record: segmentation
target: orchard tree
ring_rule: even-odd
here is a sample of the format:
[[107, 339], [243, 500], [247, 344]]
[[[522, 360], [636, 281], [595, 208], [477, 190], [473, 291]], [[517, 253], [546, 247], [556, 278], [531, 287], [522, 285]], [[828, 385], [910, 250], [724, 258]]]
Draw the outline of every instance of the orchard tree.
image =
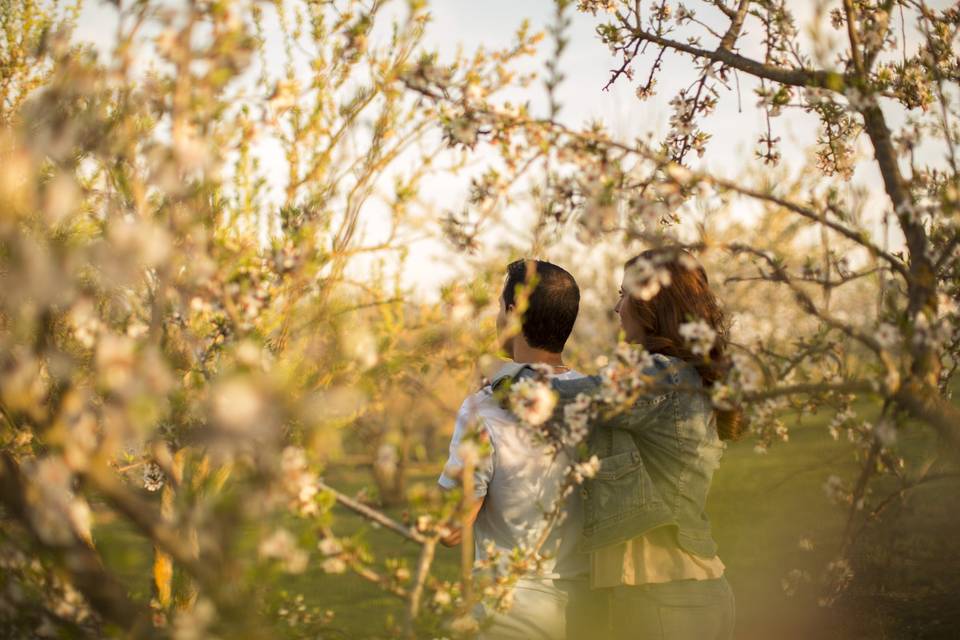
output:
[[[118, 27], [112, 51], [98, 52], [70, 36], [79, 5], [3, 3], [0, 204], [0, 502], [5, 516], [0, 527], [0, 625], [16, 634], [63, 632], [94, 637], [114, 633], [275, 637], [276, 624], [308, 634], [337, 624], [332, 615], [286, 602], [264, 577], [301, 572], [313, 561], [334, 577], [349, 570], [407, 601], [405, 633], [431, 628], [457, 605], [449, 587], [429, 575], [437, 539], [456, 502], [433, 489], [415, 503], [422, 518], [401, 524], [320, 481], [319, 472], [353, 445], [343, 437], [350, 425], [385, 424], [398, 403], [442, 380], [463, 382], [473, 362], [491, 350], [489, 320], [478, 335], [467, 320], [490, 305], [485, 286], [451, 286], [437, 303], [410, 300], [395, 278], [427, 207], [418, 192], [424, 176], [458, 168], [461, 154], [444, 154], [435, 108], [407, 92], [399, 78], [415, 63], [428, 16], [422, 3], [344, 2], [202, 2], [176, 8], [157, 2], [124, 3], [115, 9]], [[125, 523], [155, 547], [149, 601], [133, 599], [100, 554], [93, 524], [107, 520]], [[369, 550], [361, 538], [339, 536], [330, 515], [336, 501], [424, 548], [418, 568], [406, 567], [391, 549]], [[531, 34], [521, 33], [516, 48], [461, 61], [493, 93], [506, 82], [495, 70], [531, 50]], [[302, 519], [295, 536], [284, 514]]]
[[[830, 432], [858, 443], [861, 473], [852, 485], [832, 475], [825, 488], [831, 498], [849, 506], [848, 530], [829, 572], [833, 578], [827, 602], [849, 582], [848, 548], [862, 525], [919, 485], [941, 479], [960, 454], [960, 410], [951, 399], [960, 357], [960, 184], [957, 173], [960, 10], [954, 5], [934, 9], [922, 0], [850, 1], [816, 4], [809, 28], [801, 29], [792, 3], [779, 0], [711, 0], [695, 3], [633, 0], [581, 0], [576, 8], [599, 18], [596, 34], [617, 59], [605, 85], [633, 81], [639, 101], [655, 96], [664, 61], [670, 56], [689, 61], [689, 82], [670, 99], [669, 132], [658, 141], [645, 134], [633, 140], [617, 139], [598, 124], [582, 129], [563, 124], [555, 96], [563, 65], [552, 58], [546, 80], [551, 113], [539, 117], [528, 107], [482, 99], [470, 77], [454, 75], [446, 84], [431, 80], [439, 74], [434, 61], [425, 58], [405, 82], [444, 110], [450, 144], [470, 147], [486, 142], [499, 151], [509, 179], [498, 172], [473, 193], [454, 238], [476, 232], [494, 195], [505, 198], [520, 173], [532, 174], [529, 196], [539, 210], [534, 247], [575, 229], [585, 242], [686, 248], [698, 251], [736, 295], [726, 295], [737, 313], [734, 364], [727, 384], [716, 387], [712, 397], [717, 407], [741, 406], [747, 410], [759, 453], [790, 435], [783, 412], [834, 411]], [[766, 124], [753, 160], [736, 177], [708, 171], [699, 159], [709, 150], [709, 119], [719, 103], [740, 90], [752, 91]], [[783, 161], [776, 123], [787, 111], [814, 122], [819, 130], [810, 165], [794, 176], [778, 167]], [[896, 447], [899, 432], [933, 429], [938, 441], [908, 465]], [[637, 268], [636, 292], [649, 296], [670, 283], [655, 260]], [[559, 1], [553, 33], [557, 55], [564, 50], [572, 2]], [[870, 480], [879, 474], [895, 477], [895, 491], [868, 501]], [[752, 231], [729, 215], [742, 204], [760, 211]], [[873, 180], [884, 196], [868, 198], [854, 174]], [[859, 417], [855, 403], [870, 398], [880, 414]], [[723, 225], [692, 225], [704, 209]], [[861, 142], [869, 146], [869, 160], [856, 162]], [[763, 315], [770, 314], [791, 329], [773, 326]]]

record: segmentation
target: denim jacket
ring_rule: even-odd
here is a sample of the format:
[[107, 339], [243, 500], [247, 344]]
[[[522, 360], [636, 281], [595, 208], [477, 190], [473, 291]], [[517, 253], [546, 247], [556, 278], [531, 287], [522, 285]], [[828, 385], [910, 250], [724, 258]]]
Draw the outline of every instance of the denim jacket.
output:
[[[718, 437], [714, 412], [707, 396], [697, 389], [703, 386], [697, 370], [680, 359], [653, 353], [653, 367], [643, 371], [659, 389], [638, 399], [631, 408], [591, 426], [587, 442], [589, 453], [600, 458], [600, 469], [594, 477], [586, 480], [580, 491], [584, 499], [585, 519], [580, 548], [586, 552], [626, 541], [661, 526], [675, 526], [679, 545], [687, 551], [703, 557], [715, 557], [717, 549], [705, 510], [705, 504], [711, 481], [725, 446]], [[552, 382], [560, 397], [560, 407], [582, 392], [591, 393], [599, 388], [600, 377], [592, 376], [584, 379]]]

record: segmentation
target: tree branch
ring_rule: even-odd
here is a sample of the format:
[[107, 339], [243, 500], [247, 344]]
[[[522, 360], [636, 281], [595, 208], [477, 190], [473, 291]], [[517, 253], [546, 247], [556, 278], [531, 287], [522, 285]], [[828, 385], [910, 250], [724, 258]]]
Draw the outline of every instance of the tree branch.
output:
[[865, 71], [860, 45], [859, 36], [856, 30], [856, 12], [852, 0], [843, 0], [843, 5], [846, 18], [848, 37], [851, 50], [851, 57], [854, 64], [854, 68], [861, 77]]
[[913, 416], [924, 421], [933, 427], [945, 442], [949, 444], [955, 456], [960, 457], [960, 408], [945, 399], [936, 392], [936, 387], [930, 388], [922, 384], [915, 379], [910, 379], [902, 385], [893, 397], [895, 402]]
[[874, 385], [868, 381], [858, 380], [852, 380], [839, 383], [806, 383], [772, 388], [754, 392], [748, 392], [743, 395], [743, 401], [755, 401], [790, 395], [808, 395], [826, 393], [859, 393], [876, 391]]
[[731, 23], [729, 28], [720, 41], [719, 49], [726, 50], [732, 50], [737, 38], [739, 37], [751, 0], [741, 0], [737, 10], [731, 17]]
[[721, 63], [754, 76], [787, 85], [805, 87], [814, 87], [841, 91], [848, 79], [846, 75], [836, 72], [822, 70], [798, 68], [786, 68], [763, 63], [737, 54], [721, 46], [714, 50], [705, 49], [659, 36], [640, 29], [634, 29], [630, 32], [634, 38], [676, 50], [698, 58], [704, 58]]
[[317, 485], [320, 490], [332, 493], [338, 503], [363, 517], [376, 523], [411, 541], [421, 544], [427, 544], [430, 539], [413, 529], [399, 523], [380, 512], [349, 497], [322, 481], [318, 481]]
[[695, 178], [711, 183], [718, 187], [759, 200], [770, 202], [828, 228], [864, 247], [875, 257], [881, 258], [890, 265], [892, 269], [909, 281], [911, 277], [910, 271], [903, 262], [868, 239], [864, 234], [832, 220], [810, 208], [778, 196], [741, 185], [729, 180], [718, 178], [704, 174], [698, 174]]

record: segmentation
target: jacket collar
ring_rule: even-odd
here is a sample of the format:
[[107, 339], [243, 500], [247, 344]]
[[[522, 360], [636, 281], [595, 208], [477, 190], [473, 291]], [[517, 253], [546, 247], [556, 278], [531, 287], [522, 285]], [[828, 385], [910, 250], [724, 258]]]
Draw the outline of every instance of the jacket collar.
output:
[[491, 378], [490, 383], [491, 387], [495, 388], [504, 380], [508, 378], [516, 378], [525, 368], [530, 368], [530, 364], [528, 363], [507, 362], [501, 367], [495, 375]]

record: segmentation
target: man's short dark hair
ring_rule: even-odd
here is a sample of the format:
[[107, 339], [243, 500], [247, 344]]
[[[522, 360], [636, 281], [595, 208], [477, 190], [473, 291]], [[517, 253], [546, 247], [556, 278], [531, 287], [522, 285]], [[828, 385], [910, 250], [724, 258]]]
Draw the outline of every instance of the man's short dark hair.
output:
[[515, 305], [515, 298], [518, 286], [524, 286], [528, 281], [528, 265], [535, 266], [536, 283], [528, 299], [529, 303], [522, 319], [522, 333], [531, 347], [543, 349], [553, 353], [561, 353], [574, 325], [578, 314], [580, 294], [578, 286], [572, 275], [558, 265], [538, 260], [518, 260], [508, 265], [506, 280], [503, 291], [503, 299], [508, 308]]

